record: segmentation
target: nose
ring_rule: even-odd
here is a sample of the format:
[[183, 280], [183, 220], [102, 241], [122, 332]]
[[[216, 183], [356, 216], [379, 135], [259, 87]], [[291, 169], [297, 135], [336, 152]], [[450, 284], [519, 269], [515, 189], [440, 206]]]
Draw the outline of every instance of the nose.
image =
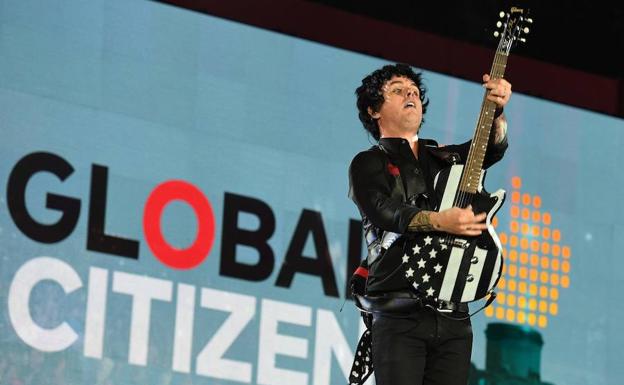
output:
[[408, 97], [412, 96], [417, 95], [417, 93], [416, 89], [412, 88], [408, 88], [407, 91], [407, 95]]

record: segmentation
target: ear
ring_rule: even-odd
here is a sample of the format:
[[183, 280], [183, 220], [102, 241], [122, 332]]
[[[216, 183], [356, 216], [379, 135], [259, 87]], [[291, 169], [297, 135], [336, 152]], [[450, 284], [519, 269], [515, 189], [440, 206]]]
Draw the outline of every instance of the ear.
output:
[[371, 107], [367, 107], [369, 108], [367, 110], [369, 115], [374, 119], [379, 119], [380, 115], [380, 113], [378, 112], [374, 112]]

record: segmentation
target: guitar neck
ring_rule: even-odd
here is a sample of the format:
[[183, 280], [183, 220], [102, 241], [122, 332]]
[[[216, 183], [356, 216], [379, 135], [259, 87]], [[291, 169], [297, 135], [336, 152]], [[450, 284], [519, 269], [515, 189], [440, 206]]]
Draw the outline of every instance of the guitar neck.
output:
[[[488, 90], [486, 90], [483, 97], [482, 105], [477, 124], [462, 177], [460, 181], [459, 190], [464, 193], [475, 194], [478, 187], [486, 151], [495, 114], [496, 104], [486, 99]], [[490, 78], [503, 78], [507, 62], [508, 54], [497, 49], [490, 73]]]

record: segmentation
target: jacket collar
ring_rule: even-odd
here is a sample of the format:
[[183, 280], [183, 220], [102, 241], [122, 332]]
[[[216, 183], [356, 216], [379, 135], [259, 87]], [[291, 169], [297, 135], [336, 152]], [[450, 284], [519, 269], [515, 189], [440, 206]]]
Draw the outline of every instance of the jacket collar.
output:
[[[394, 157], [403, 158], [408, 158], [413, 159], [413, 154], [407, 140], [403, 138], [395, 137], [391, 137], [389, 138], [382, 138], [379, 140], [379, 144], [385, 152]], [[436, 142], [431, 140], [418, 138], [419, 145], [418, 149], [419, 155], [423, 153], [424, 147], [427, 146], [436, 145]]]

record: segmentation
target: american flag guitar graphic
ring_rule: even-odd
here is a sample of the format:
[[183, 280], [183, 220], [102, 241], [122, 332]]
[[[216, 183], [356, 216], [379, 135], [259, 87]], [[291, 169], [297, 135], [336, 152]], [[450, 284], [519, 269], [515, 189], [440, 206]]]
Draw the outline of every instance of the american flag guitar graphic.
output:
[[[490, 194], [484, 190], [483, 183], [485, 172], [482, 167], [495, 113], [496, 105], [484, 95], [481, 110], [466, 162], [462, 165], [455, 165], [443, 170], [435, 177], [434, 187], [439, 203], [438, 212], [453, 207], [465, 208], [471, 205], [475, 213], [487, 213], [486, 218], [487, 230], [477, 237], [463, 237], [442, 233], [418, 233], [408, 236], [402, 262], [405, 268], [405, 276], [419, 293], [428, 298], [456, 302], [470, 302], [481, 299], [490, 294], [500, 278], [503, 262], [500, 242], [491, 223], [494, 216], [503, 204], [505, 193], [502, 189]], [[495, 36], [501, 36], [495, 55], [490, 75], [491, 78], [503, 78], [509, 53], [513, 44], [517, 41], [525, 42], [524, 36], [529, 31], [525, 24], [532, 22], [523, 9], [512, 7], [509, 13], [501, 12], [498, 26], [503, 32], [494, 32]]]

